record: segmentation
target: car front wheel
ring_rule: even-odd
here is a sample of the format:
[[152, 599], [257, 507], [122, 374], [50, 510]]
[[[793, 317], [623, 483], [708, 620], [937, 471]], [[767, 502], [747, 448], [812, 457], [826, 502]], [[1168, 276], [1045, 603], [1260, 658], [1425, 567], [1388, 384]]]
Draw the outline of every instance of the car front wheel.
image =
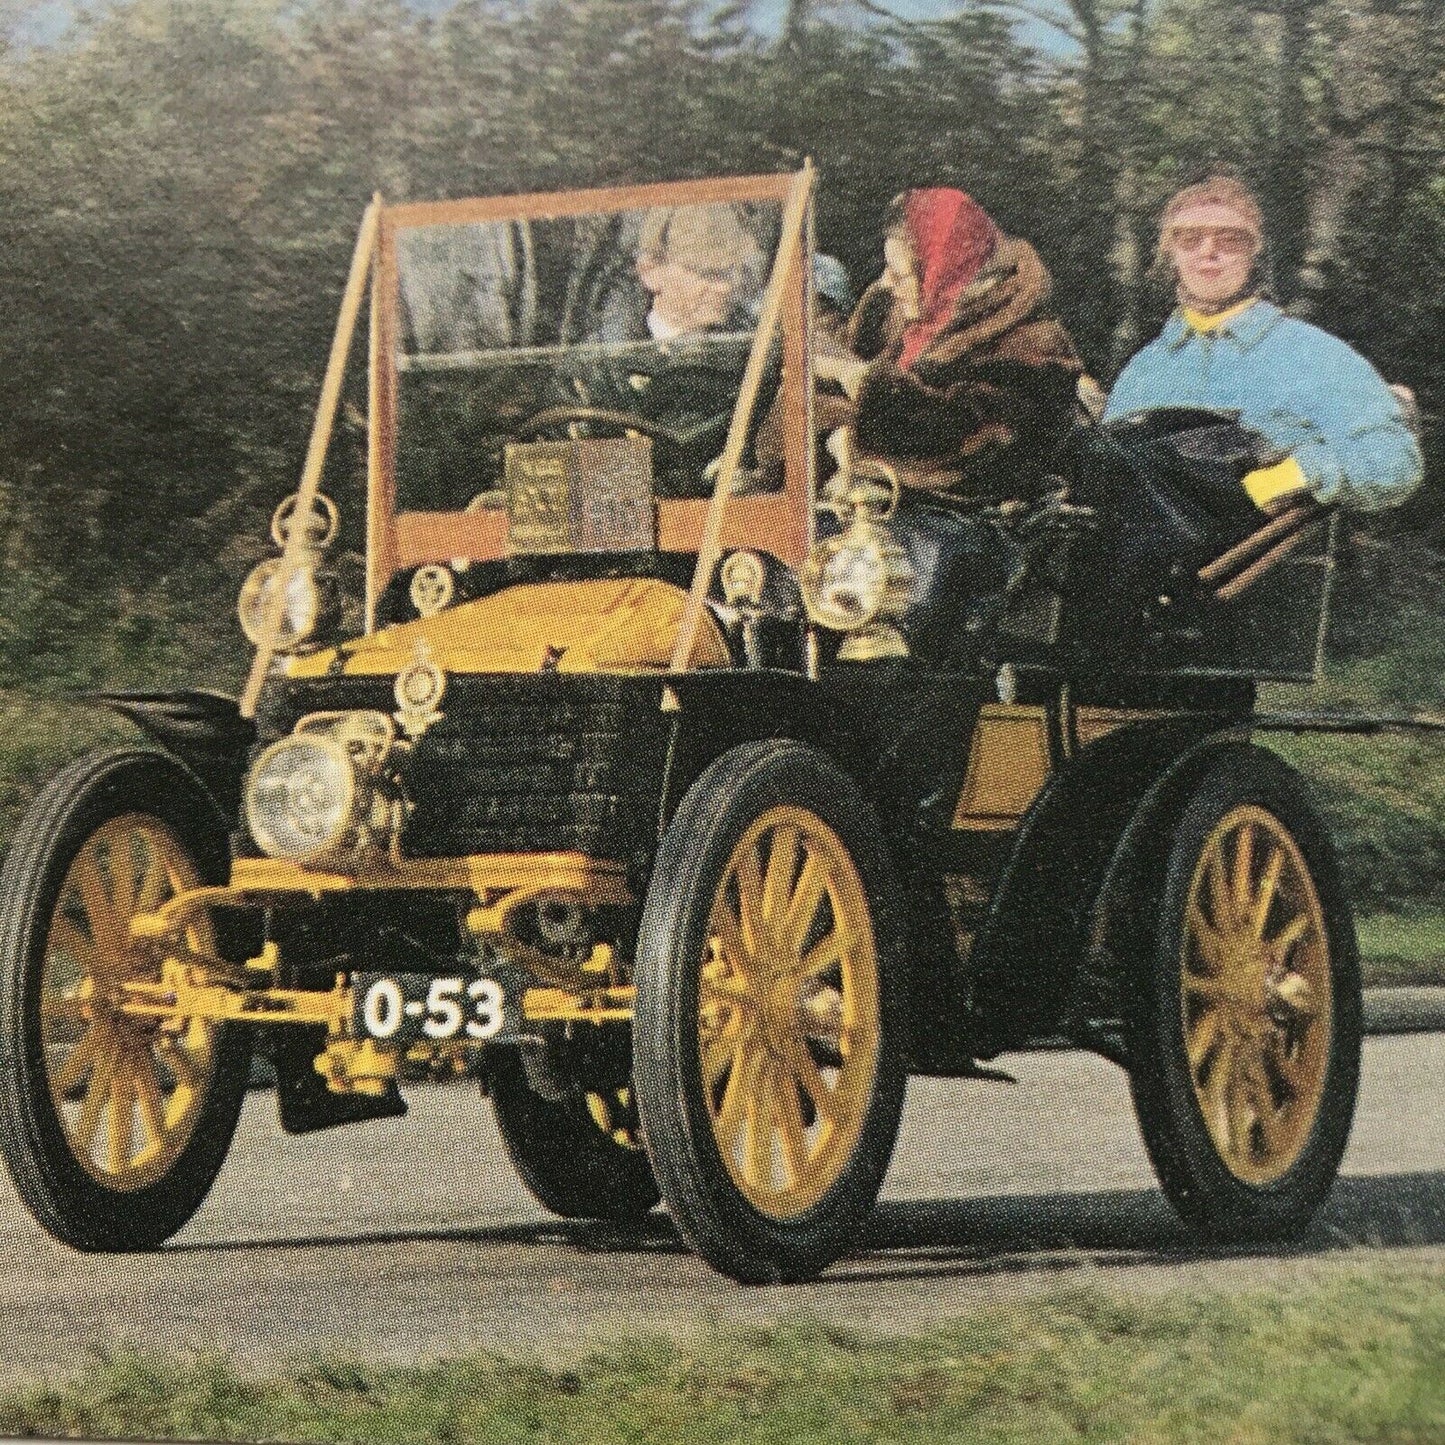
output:
[[[182, 1226], [203, 1200], [225, 1157], [241, 1107], [250, 1069], [247, 1031], [197, 1018], [148, 1018], [121, 1011], [125, 984], [160, 981], [158, 958], [130, 938], [130, 923], [186, 889], [223, 880], [228, 858], [224, 823], [197, 781], [178, 764], [157, 753], [129, 750], [88, 756], [61, 773], [41, 794], [17, 831], [0, 878], [0, 1144], [19, 1193], [41, 1224], [61, 1241], [85, 1250], [125, 1251], [154, 1247]], [[203, 910], [186, 928], [186, 946], [202, 956], [216, 953], [220, 924]]]
[[905, 1084], [899, 1033], [901, 944], [896, 885], [871, 811], [851, 782], [816, 751], [794, 743], [766, 742], [741, 746], [712, 764], [687, 794], [662, 842], [646, 901], [638, 945], [634, 1068], [642, 1126], [664, 1200], [683, 1237], [714, 1267], [745, 1283], [810, 1278], [846, 1249], [876, 1199], [896, 1136]]

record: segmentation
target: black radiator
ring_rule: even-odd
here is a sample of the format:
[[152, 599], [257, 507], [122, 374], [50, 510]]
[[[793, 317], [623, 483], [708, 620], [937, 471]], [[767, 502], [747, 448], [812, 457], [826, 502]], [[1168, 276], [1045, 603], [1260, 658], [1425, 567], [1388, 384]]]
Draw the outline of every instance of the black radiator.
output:
[[[555, 674], [450, 676], [439, 721], [425, 734], [403, 766], [407, 795], [414, 806], [403, 831], [403, 851], [409, 857], [440, 857], [492, 852], [580, 851], [595, 856], [632, 862], [654, 850], [671, 718], [660, 711], [661, 681], [653, 678]], [[300, 718], [311, 712], [370, 708], [391, 714], [395, 708], [392, 678], [334, 678], [272, 683], [262, 700], [258, 749], [289, 733]]]

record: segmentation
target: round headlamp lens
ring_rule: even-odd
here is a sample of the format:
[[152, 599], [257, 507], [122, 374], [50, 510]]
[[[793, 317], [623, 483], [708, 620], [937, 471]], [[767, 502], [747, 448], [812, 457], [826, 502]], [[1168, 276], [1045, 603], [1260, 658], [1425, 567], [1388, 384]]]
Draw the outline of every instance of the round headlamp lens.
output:
[[[316, 629], [322, 606], [320, 588], [313, 568], [303, 564], [295, 569], [286, 583], [284, 603], [274, 645], [279, 651], [288, 651], [306, 641]], [[281, 559], [273, 558], [259, 564], [249, 575], [243, 585], [238, 602], [238, 615], [243, 632], [253, 645], [261, 645], [281, 567]]]
[[277, 742], [264, 752], [252, 770], [246, 793], [247, 818], [253, 840], [268, 856], [304, 860], [339, 847], [351, 825], [356, 791], [354, 771], [343, 751], [327, 738], [294, 736]]

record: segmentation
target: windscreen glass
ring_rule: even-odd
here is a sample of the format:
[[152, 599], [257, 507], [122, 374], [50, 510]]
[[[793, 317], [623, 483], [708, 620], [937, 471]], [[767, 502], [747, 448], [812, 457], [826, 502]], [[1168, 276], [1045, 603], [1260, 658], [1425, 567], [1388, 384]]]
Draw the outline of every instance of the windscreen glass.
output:
[[[487, 221], [405, 228], [397, 232], [398, 324], [397, 506], [399, 511], [448, 511], [504, 505], [504, 449], [510, 444], [590, 438], [650, 438], [654, 491], [661, 497], [705, 496], [712, 488], [708, 468], [723, 450], [779, 236], [782, 206], [772, 202], [680, 205], [547, 219]], [[751, 446], [747, 460], [760, 490], [781, 484], [781, 475], [758, 476], [759, 460]], [[758, 399], [761, 418], [777, 385], [775, 360]]]

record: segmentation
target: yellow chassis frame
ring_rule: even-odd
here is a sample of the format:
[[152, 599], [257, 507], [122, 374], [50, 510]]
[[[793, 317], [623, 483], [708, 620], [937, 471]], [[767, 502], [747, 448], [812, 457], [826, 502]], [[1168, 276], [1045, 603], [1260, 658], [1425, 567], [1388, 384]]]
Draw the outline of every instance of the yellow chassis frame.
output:
[[[466, 928], [478, 940], [494, 939], [545, 979], [558, 966], [509, 935], [514, 910], [541, 897], [559, 895], [595, 906], [623, 905], [633, 901], [621, 864], [574, 852], [535, 854], [490, 854], [437, 859], [379, 859], [358, 874], [322, 871], [279, 859], [237, 859], [228, 885], [194, 888], [176, 895], [155, 912], [132, 919], [131, 941], [162, 956], [159, 981], [126, 981], [115, 1004], [125, 1014], [166, 1020], [197, 1019], [218, 1023], [325, 1025], [329, 1043], [316, 1065], [334, 1091], [379, 1093], [396, 1074], [401, 1054], [350, 1036], [353, 992], [343, 973], [329, 990], [285, 989], [264, 981], [276, 977], [281, 959], [275, 943], [267, 943], [260, 954], [240, 966], [195, 950], [187, 941], [188, 925], [198, 912], [215, 908], [262, 907], [297, 896], [312, 899], [364, 893], [429, 892], [456, 895], [459, 902], [473, 901], [466, 914]], [[581, 976], [526, 990], [521, 1004], [524, 1021], [601, 1024], [631, 1020], [635, 990], [619, 980], [611, 948], [599, 944], [580, 970]], [[482, 1045], [450, 1040], [409, 1047], [405, 1056], [414, 1061], [458, 1064]]]

